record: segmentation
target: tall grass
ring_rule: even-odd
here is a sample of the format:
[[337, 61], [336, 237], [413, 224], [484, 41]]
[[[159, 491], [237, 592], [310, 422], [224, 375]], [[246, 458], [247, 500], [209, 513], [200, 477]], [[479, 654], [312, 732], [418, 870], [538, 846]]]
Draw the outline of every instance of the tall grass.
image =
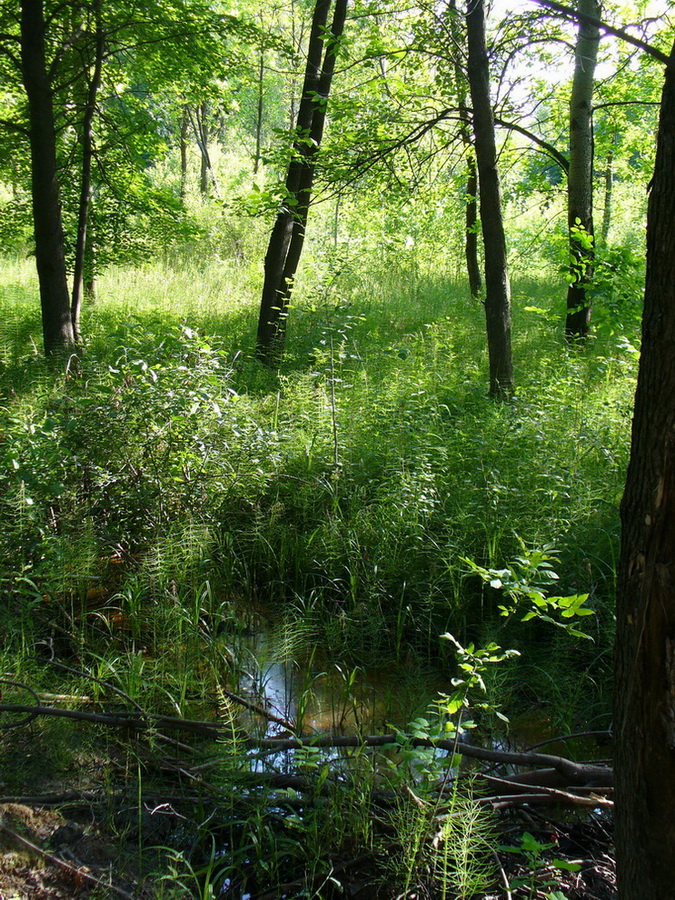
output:
[[159, 265], [131, 271], [112, 270], [99, 285], [100, 301], [85, 318], [86, 345], [80, 361], [66, 375], [49, 372], [41, 361], [33, 280], [15, 260], [4, 267], [3, 317], [11, 326], [4, 332], [0, 378], [4, 470], [1, 501], [3, 581], [18, 604], [25, 602], [25, 577], [34, 596], [82, 597], [106, 576], [100, 560], [118, 552], [136, 560], [125, 577], [141, 580], [147, 600], [210, 580], [225, 594], [327, 609], [320, 636], [355, 661], [384, 661], [412, 646], [434, 655], [440, 630], [481, 628], [492, 614], [491, 598], [465, 573], [462, 556], [493, 567], [504, 564], [520, 545], [552, 544], [560, 553], [564, 589], [592, 591], [601, 633], [611, 621], [618, 504], [627, 452], [635, 360], [617, 338], [598, 339], [581, 353], [562, 343], [553, 293], [546, 285], [525, 284], [515, 292], [514, 335], [518, 390], [514, 403], [498, 405], [486, 398], [486, 358], [482, 312], [458, 287], [431, 280], [416, 282], [417, 303], [393, 272], [362, 279], [349, 272], [321, 298], [306, 290], [291, 312], [288, 355], [278, 375], [264, 370], [253, 360], [254, 289], [235, 266], [180, 273]]
[[[253, 658], [245, 633], [261, 611], [272, 624], [271, 661], [303, 663], [295, 709], [300, 719], [311, 704], [318, 665], [339, 674], [333, 721], [360, 720], [358, 671], [378, 666], [420, 675], [421, 698], [408, 678], [377, 679], [384, 723], [424, 711], [440, 668], [446, 681], [452, 674], [441, 632], [523, 650], [516, 675], [499, 666], [486, 682], [490, 707], [539, 706], [562, 731], [580, 718], [606, 721], [620, 493], [627, 459], [635, 364], [630, 336], [607, 328], [583, 350], [568, 348], [561, 339], [560, 298], [549, 284], [525, 281], [514, 290], [514, 348], [518, 387], [514, 402], [499, 405], [488, 398], [483, 311], [455, 281], [370, 260], [361, 268], [315, 254], [290, 315], [287, 357], [278, 373], [260, 367], [253, 354], [258, 278], [243, 261], [211, 266], [197, 260], [107, 272], [84, 318], [85, 346], [64, 371], [43, 362], [35, 280], [28, 262], [5, 260], [0, 268], [2, 331], [0, 342], [0, 614], [2, 669], [16, 680], [77, 697], [83, 680], [47, 662], [52, 658], [99, 679], [83, 688], [96, 701], [132, 700], [146, 709], [193, 718], [221, 717], [233, 730], [208, 763], [208, 781], [222, 785], [221, 812], [190, 814], [189, 854], [172, 849], [154, 896], [211, 895], [225, 886], [243, 892], [295, 880], [316, 892], [340, 854], [379, 853], [370, 798], [386, 767], [359, 753], [351, 762], [352, 782], [333, 777], [338, 760], [308, 751], [294, 762], [323, 788], [298, 811], [285, 793], [242, 791], [240, 780], [251, 767], [238, 742], [235, 715], [224, 689], [242, 686], [263, 696], [267, 660]], [[491, 880], [484, 845], [488, 828], [475, 803], [458, 799], [432, 849], [427, 818], [408, 804], [394, 823], [400, 852], [381, 865], [392, 886], [433, 885], [440, 893], [466, 896]], [[590, 592], [595, 640], [582, 649], [565, 634], [550, 634], [542, 624], [505, 623], [498, 615], [499, 591], [484, 587], [463, 560], [498, 569], [522, 551], [522, 546], [556, 548], [562, 593]], [[124, 777], [137, 781], [138, 802], [129, 814], [111, 808], [111, 823], [140, 847], [152, 831], [142, 812], [142, 796], [153, 787], [148, 757], [128, 754]], [[31, 736], [50, 772], [73, 765], [73, 729], [47, 723]], [[21, 763], [20, 733], [12, 731], [0, 777], [20, 791], [40, 773]], [[401, 767], [388, 765], [400, 791]]]

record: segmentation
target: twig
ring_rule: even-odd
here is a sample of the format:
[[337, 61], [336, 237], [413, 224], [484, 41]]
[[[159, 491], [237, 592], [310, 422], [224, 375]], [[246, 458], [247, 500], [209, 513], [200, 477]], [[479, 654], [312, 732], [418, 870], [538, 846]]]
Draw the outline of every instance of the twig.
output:
[[133, 896], [115, 885], [101, 880], [77, 867], [71, 865], [53, 855], [19, 834], [0, 820], [0, 829], [6, 833], [14, 840], [36, 853], [48, 861], [71, 874], [76, 881], [85, 881], [97, 887], [101, 887], [118, 895], [126, 900], [136, 900]]
[[563, 743], [571, 739], [587, 737], [607, 737], [611, 738], [613, 734], [611, 730], [599, 730], [597, 731], [581, 731], [562, 736], [547, 739], [537, 743], [528, 747], [525, 752], [532, 752], [544, 746], [556, 743]]
[[[72, 668], [51, 658], [46, 660], [39, 660], [44, 661], [57, 668], [98, 684], [110, 690], [127, 701], [140, 712], [143, 712], [142, 707], [125, 692], [106, 681], [98, 678], [82, 670]], [[32, 658], [38, 660], [37, 656]]]
[[[481, 776], [489, 783], [496, 785], [514, 788], [523, 796], [532, 796], [535, 791], [537, 796], [545, 795], [561, 802], [565, 802], [583, 806], [599, 806], [613, 808], [613, 801], [603, 797], [585, 797], [558, 788], [554, 788], [541, 785], [527, 785], [527, 789], [523, 791], [523, 786], [516, 782], [505, 779], [487, 775]], [[487, 797], [483, 800], [489, 803], [493, 800], [500, 801], [499, 797], [495, 798]]]
[[262, 716], [272, 722], [279, 725], [290, 732], [294, 732], [296, 729], [295, 725], [287, 720], [274, 714], [263, 707], [232, 692], [221, 688], [223, 694], [233, 701], [254, 712]]
[[495, 810], [501, 810], [525, 804], [532, 805], [553, 805], [563, 803], [585, 807], [595, 808], [599, 807], [612, 809], [614, 805], [612, 801], [605, 798], [595, 797], [583, 797], [565, 792], [549, 789], [549, 791], [526, 794], [521, 793], [500, 795], [489, 797], [479, 798], [478, 803], [482, 805], [489, 805]]
[[497, 852], [491, 848], [491, 852], [494, 858], [499, 870], [505, 892], [506, 900], [512, 900], [512, 894], [510, 890], [510, 884], [507, 876]]

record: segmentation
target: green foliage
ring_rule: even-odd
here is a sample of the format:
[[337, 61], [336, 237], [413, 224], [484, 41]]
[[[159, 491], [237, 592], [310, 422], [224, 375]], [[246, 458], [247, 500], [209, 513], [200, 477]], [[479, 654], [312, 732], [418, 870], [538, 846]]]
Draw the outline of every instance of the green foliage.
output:
[[471, 572], [480, 576], [484, 583], [496, 591], [503, 591], [508, 601], [497, 605], [501, 616], [508, 617], [522, 613], [521, 622], [527, 622], [535, 618], [562, 628], [573, 637], [586, 638], [591, 637], [580, 630], [569, 619], [593, 615], [595, 611], [585, 606], [589, 593], [561, 596], [549, 596], [550, 585], [560, 580], [552, 565], [557, 555], [551, 547], [530, 550], [521, 542], [522, 555], [514, 559], [505, 569], [489, 569], [476, 565], [472, 560], [464, 559]]
[[[546, 888], [554, 888], [559, 882], [552, 875], [551, 870], [568, 871], [575, 872], [582, 868], [579, 864], [556, 858], [550, 859], [545, 857], [546, 852], [552, 849], [555, 845], [549, 842], [541, 842], [529, 832], [524, 832], [521, 838], [520, 846], [501, 846], [499, 849], [505, 852], [522, 855], [526, 860], [528, 875], [511, 879], [510, 884], [511, 890], [525, 889], [529, 892], [525, 895], [531, 900]], [[562, 895], [558, 890], [546, 894], [547, 900], [558, 900]]]

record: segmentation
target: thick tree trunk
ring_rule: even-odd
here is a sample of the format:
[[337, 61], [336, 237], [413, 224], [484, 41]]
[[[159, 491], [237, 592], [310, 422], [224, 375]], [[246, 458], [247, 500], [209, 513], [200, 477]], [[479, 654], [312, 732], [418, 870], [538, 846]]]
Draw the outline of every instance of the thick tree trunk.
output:
[[506, 245], [502, 214], [501, 195], [497, 164], [496, 146], [493, 113], [490, 98], [489, 68], [485, 32], [485, 16], [483, 0], [470, 0], [467, 9], [468, 76], [472, 102], [475, 148], [479, 179], [480, 213], [484, 246], [486, 295], [485, 306], [490, 375], [490, 395], [497, 398], [509, 398], [513, 392], [513, 378], [511, 348], [510, 286], [507, 267]]
[[[571, 281], [568, 288], [565, 333], [569, 340], [583, 339], [587, 334], [590, 326], [591, 306], [588, 289], [592, 280], [594, 252], [593, 245], [593, 129], [592, 125], [594, 78], [599, 42], [599, 28], [586, 22], [579, 22], [575, 52], [575, 64], [570, 104], [570, 146], [568, 180], [568, 222], [570, 255], [571, 259], [570, 272]], [[598, 0], [578, 0], [577, 9], [583, 14], [597, 17], [599, 12]]]
[[344, 28], [348, 0], [336, 0], [330, 35], [324, 46], [324, 32], [331, 0], [317, 0], [311, 29], [303, 90], [296, 126], [296, 141], [286, 180], [286, 200], [279, 211], [265, 257], [265, 273], [257, 335], [257, 356], [266, 365], [277, 365], [283, 354], [288, 306], [299, 261], [304, 243], [306, 226], [315, 172], [315, 159], [321, 143], [325, 122], [327, 104], [333, 75], [338, 44]]
[[80, 339], [80, 315], [87, 246], [87, 230], [92, 188], [91, 178], [93, 154], [93, 121], [96, 109], [97, 94], [100, 85], [104, 48], [104, 39], [100, 11], [100, 1], [94, 5], [96, 28], [93, 71], [88, 87], [83, 117], [81, 141], [82, 145], [82, 166], [74, 267], [71, 306], [71, 315], [74, 333], [76, 340]]
[[621, 510], [622, 538], [617, 605], [616, 665], [616, 843], [620, 900], [673, 897], [675, 881], [675, 45], [670, 57], [662, 99], [655, 168], [648, 207], [647, 260], [642, 349], [635, 404], [630, 462]]
[[47, 355], [69, 348], [75, 343], [65, 262], [64, 239], [57, 174], [56, 145], [52, 90], [47, 71], [45, 47], [45, 24], [42, 0], [21, 0], [21, 53], [23, 82], [28, 99], [30, 130], [32, 193], [36, 260], [41, 300], [44, 348]]

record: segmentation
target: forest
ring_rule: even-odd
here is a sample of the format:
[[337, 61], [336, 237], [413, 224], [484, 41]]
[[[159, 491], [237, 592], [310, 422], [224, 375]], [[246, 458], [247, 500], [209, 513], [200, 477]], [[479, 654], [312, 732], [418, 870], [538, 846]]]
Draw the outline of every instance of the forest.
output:
[[239, 900], [639, 900], [675, 897], [675, 23], [668, 0], [492, 0], [241, 0], [0, 0], [0, 900], [83, 898]]

